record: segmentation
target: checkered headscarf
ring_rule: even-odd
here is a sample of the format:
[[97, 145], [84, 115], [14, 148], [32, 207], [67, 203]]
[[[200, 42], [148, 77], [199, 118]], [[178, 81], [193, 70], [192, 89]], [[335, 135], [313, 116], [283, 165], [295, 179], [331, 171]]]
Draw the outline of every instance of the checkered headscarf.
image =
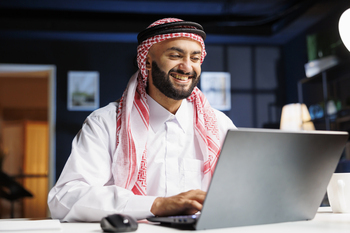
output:
[[[206, 55], [205, 46], [204, 42], [202, 37], [196, 34], [184, 32], [178, 32], [180, 33], [176, 33], [157, 35], [155, 36], [147, 39], [140, 44], [137, 49], [137, 62], [143, 78], [143, 82], [146, 84], [148, 76], [148, 74], [146, 68], [146, 58], [148, 54], [149, 50], [153, 44], [169, 39], [183, 37], [190, 38], [197, 41], [201, 44], [202, 47], [201, 62], [202, 63]], [[174, 18], [166, 18], [157, 21], [151, 24], [148, 28], [149, 28], [162, 24], [174, 22], [181, 22], [182, 20]]]

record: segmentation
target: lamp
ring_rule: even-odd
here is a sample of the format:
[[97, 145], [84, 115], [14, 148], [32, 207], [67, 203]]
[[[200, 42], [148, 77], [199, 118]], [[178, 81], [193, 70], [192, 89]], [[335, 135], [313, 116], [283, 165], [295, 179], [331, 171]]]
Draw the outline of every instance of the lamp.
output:
[[315, 128], [310, 116], [309, 112], [305, 104], [296, 103], [292, 103], [292, 104], [285, 105], [282, 109], [280, 128], [282, 130], [315, 130]]
[[339, 33], [342, 40], [346, 48], [350, 51], [350, 29], [349, 31], [350, 25], [350, 8], [345, 11], [344, 11], [339, 20], [339, 26], [338, 24], [339, 29]]

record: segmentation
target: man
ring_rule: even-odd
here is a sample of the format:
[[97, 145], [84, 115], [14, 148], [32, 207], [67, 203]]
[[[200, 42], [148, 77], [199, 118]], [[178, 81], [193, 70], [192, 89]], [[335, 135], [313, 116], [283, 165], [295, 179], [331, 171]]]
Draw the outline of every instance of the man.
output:
[[162, 216], [178, 214], [193, 214], [201, 209], [220, 151], [227, 130], [235, 127], [230, 119], [219, 111], [212, 109], [204, 96], [197, 87], [201, 71], [201, 65], [206, 54], [204, 43], [205, 33], [199, 24], [172, 18], [157, 20], [138, 36], [139, 43], [137, 61], [140, 70], [132, 76], [121, 99], [93, 112], [85, 121], [82, 128], [73, 141], [71, 154], [56, 184], [49, 193], [48, 202], [52, 217], [67, 221], [98, 221], [107, 214], [120, 213], [129, 214], [139, 219], [154, 215]]

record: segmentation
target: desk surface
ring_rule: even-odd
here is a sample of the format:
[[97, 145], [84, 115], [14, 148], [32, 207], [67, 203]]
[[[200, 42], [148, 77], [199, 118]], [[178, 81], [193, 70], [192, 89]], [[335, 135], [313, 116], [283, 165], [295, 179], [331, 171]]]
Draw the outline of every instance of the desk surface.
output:
[[[310, 221], [303, 221], [282, 223], [262, 225], [219, 229], [200, 231], [187, 231], [174, 229], [144, 222], [139, 223], [139, 227], [136, 233], [155, 233], [178, 232], [187, 232], [226, 233], [230, 232], [239, 233], [265, 232], [274, 233], [296, 233], [305, 233], [303, 232], [312, 233], [350, 233], [350, 214], [335, 214], [325, 209], [317, 213], [314, 219]], [[25, 231], [28, 233], [69, 233], [102, 233], [99, 223], [62, 223], [62, 231], [56, 230]], [[23, 233], [20, 231], [11, 231], [11, 233]], [[1, 233], [5, 232], [0, 229]]]

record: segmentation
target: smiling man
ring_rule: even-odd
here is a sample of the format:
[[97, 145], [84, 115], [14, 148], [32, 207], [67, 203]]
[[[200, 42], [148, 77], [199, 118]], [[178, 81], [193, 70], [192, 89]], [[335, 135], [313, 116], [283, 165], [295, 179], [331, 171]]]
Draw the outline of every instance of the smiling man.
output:
[[81, 130], [73, 141], [71, 154], [56, 184], [49, 193], [48, 202], [52, 217], [67, 221], [99, 221], [108, 214], [119, 213], [129, 214], [140, 220], [153, 215], [162, 216], [181, 214], [193, 214], [201, 209], [227, 130], [235, 127], [231, 120], [221, 112], [211, 108], [205, 97], [197, 87], [201, 72], [201, 65], [206, 54], [204, 40], [206, 35], [199, 24], [172, 18], [167, 18], [156, 21], [138, 35], [137, 59], [139, 71], [132, 76], [121, 99], [93, 112], [85, 121]]

